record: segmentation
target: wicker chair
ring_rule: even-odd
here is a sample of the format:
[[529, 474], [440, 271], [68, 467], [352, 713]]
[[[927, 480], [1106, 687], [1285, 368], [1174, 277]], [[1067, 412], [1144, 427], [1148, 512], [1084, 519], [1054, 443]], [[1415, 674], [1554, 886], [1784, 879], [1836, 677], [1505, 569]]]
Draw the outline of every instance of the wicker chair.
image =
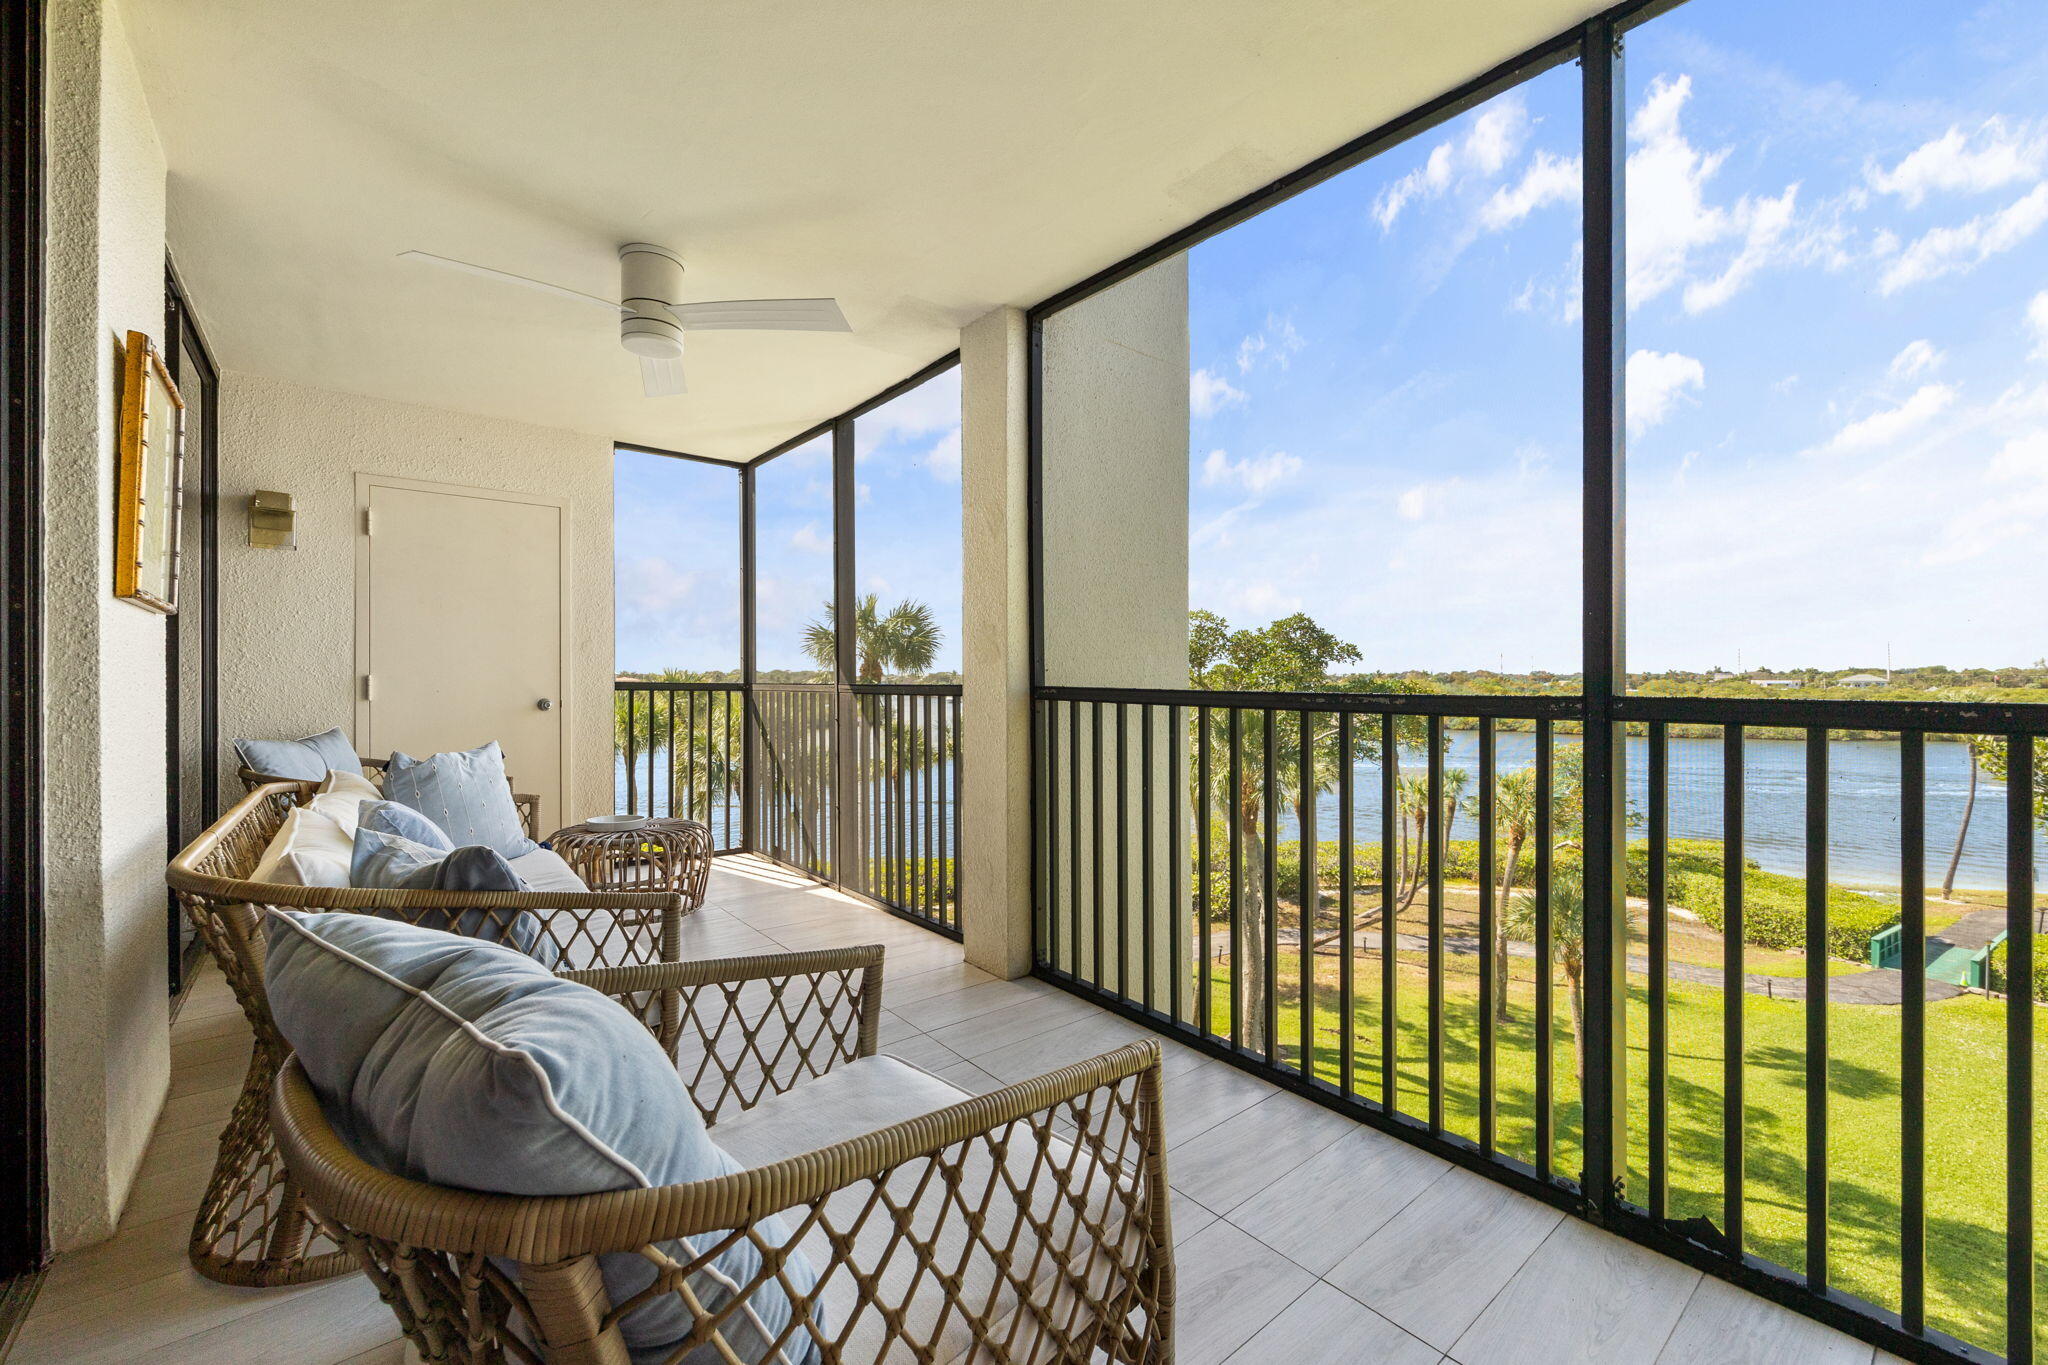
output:
[[[165, 876], [232, 988], [254, 1033], [254, 1051], [195, 1221], [189, 1251], [196, 1270], [225, 1284], [269, 1287], [299, 1284], [347, 1272], [352, 1262], [339, 1248], [314, 1246], [310, 1222], [277, 1154], [267, 1112], [272, 1081], [291, 1050], [274, 1027], [264, 990], [264, 939], [260, 926], [263, 907], [372, 913], [446, 928], [460, 912], [474, 911], [474, 928], [503, 931], [522, 915], [563, 969], [677, 962], [685, 904], [680, 896], [662, 893], [454, 892], [302, 887], [246, 880], [291, 808], [313, 790], [314, 784], [282, 782], [256, 787], [172, 861]], [[679, 997], [671, 990], [651, 988], [633, 1002], [656, 1035], [673, 1040], [679, 1032]]]
[[[619, 1319], [659, 1294], [678, 1294], [696, 1322], [691, 1335], [664, 1357], [670, 1365], [707, 1346], [706, 1358], [743, 1361], [724, 1332], [757, 1288], [776, 1282], [796, 1309], [769, 1360], [793, 1360], [807, 1341], [821, 1362], [1118, 1362], [1171, 1365], [1175, 1278], [1161, 1119], [1160, 1049], [1149, 1040], [998, 1090], [760, 1163], [728, 1176], [690, 1184], [570, 1197], [515, 1197], [433, 1186], [387, 1174], [363, 1162], [339, 1139], [296, 1060], [278, 1074], [271, 1116], [285, 1164], [325, 1233], [356, 1256], [424, 1360], [466, 1365], [548, 1361], [555, 1365], [628, 1365]], [[566, 974], [627, 1002], [661, 986], [681, 992], [683, 1033], [671, 1048], [696, 1103], [726, 1145], [750, 1117], [768, 1131], [795, 1124], [809, 1087], [841, 1084], [858, 1066], [902, 1066], [876, 1056], [882, 949], [870, 947]], [[687, 1278], [743, 1238], [761, 1257], [757, 1277], [709, 1308]], [[649, 1288], [616, 1306], [606, 1298], [598, 1257], [636, 1251], [659, 1271]], [[818, 1275], [806, 1294], [785, 1273], [791, 1247], [799, 1247]], [[778, 1214], [786, 1242], [759, 1227]], [[687, 1238], [683, 1261], [661, 1248]]]
[[[529, 838], [539, 842], [544, 836], [539, 827], [539, 809], [540, 797], [536, 794], [518, 792], [512, 780], [508, 775], [508, 785], [514, 785], [512, 796], [523, 826]], [[261, 773], [242, 765], [237, 772], [246, 792], [253, 791], [262, 786], [294, 780]], [[388, 759], [359, 758], [366, 777], [381, 788], [383, 774], [388, 764]], [[318, 784], [301, 784], [310, 787]]]

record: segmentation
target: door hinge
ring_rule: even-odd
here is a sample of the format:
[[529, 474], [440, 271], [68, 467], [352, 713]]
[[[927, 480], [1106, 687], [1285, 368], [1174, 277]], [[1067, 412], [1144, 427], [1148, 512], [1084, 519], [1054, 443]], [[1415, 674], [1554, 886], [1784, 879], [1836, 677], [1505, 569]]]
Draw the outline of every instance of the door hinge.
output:
[[362, 699], [367, 702], [374, 701], [374, 674], [364, 674], [362, 681]]
[[363, 533], [366, 537], [373, 535], [373, 509], [366, 507], [363, 513]]

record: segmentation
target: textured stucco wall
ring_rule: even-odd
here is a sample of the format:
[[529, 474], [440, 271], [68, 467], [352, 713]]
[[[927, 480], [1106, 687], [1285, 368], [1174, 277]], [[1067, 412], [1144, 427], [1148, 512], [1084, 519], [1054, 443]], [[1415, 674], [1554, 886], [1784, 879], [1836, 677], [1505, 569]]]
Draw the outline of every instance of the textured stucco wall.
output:
[[[347, 394], [229, 370], [222, 375], [219, 402], [220, 569], [220, 727], [225, 798], [239, 793], [230, 743], [237, 736], [297, 736], [337, 725], [354, 730], [355, 474], [359, 472], [569, 498], [573, 582], [566, 588], [572, 611], [570, 757], [564, 780], [570, 819], [612, 809], [611, 690], [614, 671], [612, 525], [613, 447], [606, 438]], [[257, 489], [283, 490], [296, 498], [296, 551], [252, 549], [247, 543], [246, 498]]]
[[60, 1250], [108, 1235], [118, 1216], [169, 1082], [165, 923], [164, 618], [111, 597], [112, 521], [119, 371], [127, 329], [162, 337], [166, 169], [118, 11], [89, 0], [53, 0], [48, 9], [45, 697], [47, 898], [46, 1000], [51, 1238]]
[[1188, 591], [1189, 352], [1186, 256], [1177, 255], [1048, 319], [1043, 338], [1042, 450], [1046, 679], [1052, 685], [1185, 688]]
[[971, 846], [963, 852], [961, 922], [968, 961], [1004, 979], [1027, 974], [1032, 958], [1030, 803], [1031, 794], [1026, 329], [1022, 310], [1004, 307], [982, 317], [961, 331], [962, 461], [965, 527], [964, 580], [963, 770], [973, 777], [962, 790], [962, 828], [970, 832]]
[[[1044, 327], [1042, 417], [1046, 680], [1056, 686], [1186, 688], [1189, 530], [1189, 348], [1186, 256], [1178, 255], [1051, 317]], [[1058, 935], [1058, 965], [1111, 981], [1122, 971], [1137, 992], [1150, 920], [1155, 1009], [1166, 1007], [1172, 945], [1189, 941], [1188, 907], [1170, 895], [1169, 823], [1177, 817], [1185, 837], [1190, 812], [1163, 805], [1152, 811], [1153, 845], [1146, 848], [1143, 791], [1172, 792], [1169, 761], [1186, 738], [1169, 732], [1164, 711], [1074, 706], [1050, 741], [1071, 753], [1074, 725], [1082, 729], [1079, 763], [1064, 763], [1048, 804], [1048, 817], [1072, 832], [1077, 800], [1085, 816], [1107, 810], [1101, 824], [1085, 817], [1061, 845], [1051, 884], [1068, 889], [1060, 903], [1068, 925], [1108, 922], [1099, 957], [1071, 928]], [[1142, 771], [1147, 717], [1153, 729], [1151, 783]], [[1079, 897], [1072, 894], [1076, 861], [1083, 873]], [[1127, 806], [1116, 809], [1120, 786]]]

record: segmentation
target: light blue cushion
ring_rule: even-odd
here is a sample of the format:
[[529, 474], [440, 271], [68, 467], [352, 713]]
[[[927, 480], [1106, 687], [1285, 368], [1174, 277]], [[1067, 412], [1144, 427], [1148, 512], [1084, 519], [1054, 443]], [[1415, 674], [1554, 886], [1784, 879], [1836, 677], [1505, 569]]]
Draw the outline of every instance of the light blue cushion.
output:
[[456, 844], [484, 844], [511, 860], [532, 851], [539, 846], [526, 835], [506, 780], [502, 751], [495, 741], [468, 751], [440, 753], [421, 760], [397, 751], [390, 755], [384, 781], [384, 796], [427, 815]]
[[[359, 1156], [392, 1174], [445, 1186], [515, 1195], [570, 1195], [686, 1183], [732, 1173], [741, 1167], [712, 1141], [667, 1055], [635, 1017], [601, 994], [561, 978], [507, 948], [359, 915], [271, 911], [266, 986], [276, 1023], [298, 1054], [332, 1124]], [[694, 1319], [678, 1295], [652, 1300], [620, 1325], [635, 1362], [660, 1360], [690, 1333]], [[772, 1280], [753, 1293], [727, 1334], [741, 1360], [773, 1361], [768, 1344], [789, 1322], [792, 1304]], [[692, 1277], [691, 1291], [716, 1310], [759, 1271], [759, 1254], [741, 1240]], [[601, 1257], [607, 1292], [616, 1304], [652, 1282], [654, 1266], [630, 1251]], [[788, 1365], [810, 1365], [817, 1357], [808, 1333], [798, 1332], [782, 1350]], [[816, 1283], [815, 1269], [795, 1254], [782, 1273], [806, 1295]], [[780, 1245], [793, 1239], [785, 1223], [770, 1217], [754, 1224], [757, 1235]], [[683, 1357], [693, 1365], [719, 1359], [708, 1344]], [[685, 1264], [698, 1253], [675, 1242], [664, 1253]], [[708, 1249], [725, 1234], [689, 1239]]]
[[456, 846], [433, 821], [420, 812], [400, 803], [387, 800], [363, 801], [359, 807], [358, 827], [396, 836], [441, 852], [451, 850]]
[[[524, 892], [531, 889], [498, 851], [478, 844], [446, 851], [358, 825], [350, 868], [350, 886], [360, 888], [484, 892]], [[497, 943], [506, 943], [552, 968], [558, 965], [559, 949], [543, 935], [541, 923], [531, 912], [477, 909], [461, 910], [372, 911], [383, 918], [401, 918], [438, 930]]]
[[264, 740], [236, 739], [234, 744], [242, 764], [253, 771], [272, 777], [304, 781], [324, 780], [330, 770], [362, 775], [363, 769], [352, 742], [338, 726], [327, 731], [295, 740]]

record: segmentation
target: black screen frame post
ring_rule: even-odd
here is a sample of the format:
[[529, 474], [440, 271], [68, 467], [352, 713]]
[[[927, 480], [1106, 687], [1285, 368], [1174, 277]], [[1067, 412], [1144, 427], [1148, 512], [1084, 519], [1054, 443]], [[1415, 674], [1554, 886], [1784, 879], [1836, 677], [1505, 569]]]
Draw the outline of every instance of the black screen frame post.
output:
[[[220, 796], [218, 697], [218, 580], [219, 546], [217, 430], [219, 371], [173, 264], [166, 259], [165, 333], [162, 351], [184, 398], [199, 413], [199, 449], [186, 451], [188, 470], [197, 469], [200, 543], [197, 566], [199, 671], [198, 774], [207, 824], [217, 815]], [[168, 856], [175, 857], [187, 841], [183, 822], [186, 743], [194, 737], [183, 734], [183, 656], [187, 607], [165, 619], [166, 707], [166, 809]], [[169, 897], [167, 923], [168, 981], [171, 997], [181, 996], [203, 948], [184, 933], [182, 911], [174, 895]], [[198, 375], [184, 373], [188, 354], [197, 362]]]
[[0, 1276], [33, 1272], [47, 1262], [47, 1179], [43, 1057], [43, 892], [41, 694], [41, 525], [42, 203], [43, 12], [40, 4], [0, 6], [0, 86], [6, 105], [0, 116], [0, 428], [4, 428], [4, 462], [0, 462], [0, 1055]]

